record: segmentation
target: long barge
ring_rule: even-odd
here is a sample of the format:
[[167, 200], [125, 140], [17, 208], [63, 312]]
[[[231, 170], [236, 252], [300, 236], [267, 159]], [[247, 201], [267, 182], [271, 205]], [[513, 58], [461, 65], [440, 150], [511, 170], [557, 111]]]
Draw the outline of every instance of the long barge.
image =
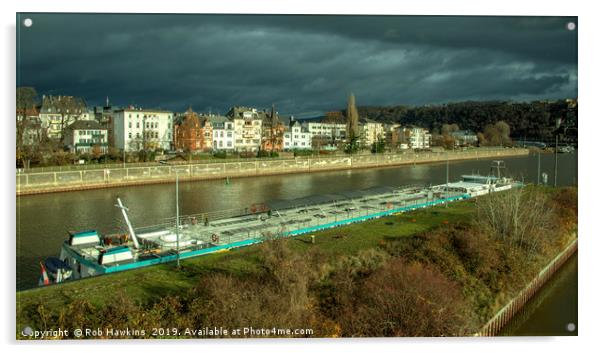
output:
[[500, 176], [498, 167], [498, 175], [464, 175], [461, 181], [434, 186], [380, 187], [334, 194], [320, 195], [291, 200], [278, 200], [257, 206], [253, 206], [249, 214], [221, 219], [198, 219], [193, 216], [177, 218], [173, 225], [134, 229], [128, 215], [129, 210], [118, 197], [116, 206], [121, 209], [127, 228], [126, 232], [120, 234], [102, 235], [96, 229], [69, 233], [69, 238], [62, 244], [59, 257], [48, 258], [42, 266], [41, 285], [49, 284], [135, 269], [218, 252], [254, 244], [277, 237], [290, 237], [428, 207], [459, 201], [486, 194], [506, 190], [523, 184]]

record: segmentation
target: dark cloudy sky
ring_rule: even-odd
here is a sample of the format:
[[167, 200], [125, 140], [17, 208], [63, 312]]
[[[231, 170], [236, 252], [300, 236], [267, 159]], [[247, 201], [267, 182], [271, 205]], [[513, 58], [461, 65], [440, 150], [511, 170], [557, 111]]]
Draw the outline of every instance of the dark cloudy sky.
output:
[[[283, 114], [312, 115], [345, 107], [347, 93], [355, 92], [358, 105], [416, 105], [468, 100], [510, 99], [515, 100], [551, 99], [577, 96], [577, 29], [568, 31], [567, 22], [577, 23], [576, 17], [435, 17], [375, 16], [271, 16], [229, 15], [21, 14], [17, 19], [17, 85], [35, 86], [40, 94], [82, 95], [91, 105], [101, 104], [107, 95], [115, 105], [130, 104], [183, 111], [190, 105], [197, 111], [226, 112], [231, 105], [269, 107], [273, 102]], [[20, 24], [24, 18], [31, 18], [34, 26], [27, 28]]]

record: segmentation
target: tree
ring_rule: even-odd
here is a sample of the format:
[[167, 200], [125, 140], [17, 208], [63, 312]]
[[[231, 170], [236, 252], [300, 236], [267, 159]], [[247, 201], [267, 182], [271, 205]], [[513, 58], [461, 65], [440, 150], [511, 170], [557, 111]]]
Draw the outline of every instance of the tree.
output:
[[32, 115], [37, 115], [36, 105], [37, 101], [37, 93], [34, 87], [18, 87], [16, 91], [16, 144], [17, 160], [21, 162], [22, 166], [27, 167], [32, 156], [37, 150], [39, 141], [32, 141], [33, 145], [30, 146], [26, 141], [26, 134], [32, 132], [37, 135], [41, 140], [41, 126], [29, 118]]
[[545, 193], [538, 189], [531, 189], [515, 188], [508, 191], [491, 194], [480, 198], [477, 204], [475, 221], [480, 229], [507, 244], [521, 246], [532, 255], [552, 232], [554, 215], [554, 211], [548, 202]]
[[379, 137], [376, 142], [373, 143], [371, 150], [372, 153], [383, 153], [385, 150], [385, 141], [381, 138]]
[[63, 143], [67, 127], [77, 120], [80, 115], [86, 110], [86, 104], [82, 98], [70, 96], [60, 96], [54, 97], [51, 96], [44, 98], [48, 100], [48, 104], [53, 106], [60, 115], [59, 131], [60, 129], [59, 142]]
[[345, 146], [345, 152], [349, 154], [354, 154], [358, 152], [360, 148], [360, 138], [357, 136], [351, 136], [348, 140], [347, 144]]
[[347, 135], [350, 141], [355, 137], [359, 137], [359, 116], [355, 101], [355, 97], [353, 93], [351, 93], [348, 99], [348, 103], [346, 112], [347, 124]]

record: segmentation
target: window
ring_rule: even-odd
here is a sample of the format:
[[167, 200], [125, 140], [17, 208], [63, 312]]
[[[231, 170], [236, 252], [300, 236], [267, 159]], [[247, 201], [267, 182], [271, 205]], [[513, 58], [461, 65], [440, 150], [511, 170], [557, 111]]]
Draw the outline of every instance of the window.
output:
[[139, 128], [140, 127], [140, 123], [138, 121], [136, 124], [136, 128]]
[[231, 138], [232, 136], [232, 132], [228, 132], [227, 135], [227, 137]]
[[128, 136], [131, 140], [132, 137], [132, 135], [131, 131], [128, 135]]
[[128, 128], [132, 128], [132, 124], [130, 121], [128, 124]]
[[228, 147], [232, 147], [232, 142], [231, 141], [227, 141], [227, 145]]

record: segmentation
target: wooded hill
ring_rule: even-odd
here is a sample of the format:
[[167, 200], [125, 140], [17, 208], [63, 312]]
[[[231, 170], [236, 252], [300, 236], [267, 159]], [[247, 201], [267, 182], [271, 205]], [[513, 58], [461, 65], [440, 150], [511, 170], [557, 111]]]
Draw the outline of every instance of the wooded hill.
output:
[[484, 131], [486, 125], [494, 124], [498, 121], [504, 121], [510, 126], [511, 136], [516, 140], [525, 138], [529, 140], [550, 141], [554, 140], [554, 134], [557, 117], [563, 120], [561, 130], [566, 136], [566, 140], [576, 142], [577, 132], [577, 101], [556, 100], [552, 101], [516, 102], [492, 101], [480, 102], [470, 101], [438, 105], [416, 106], [363, 106], [357, 107], [361, 118], [367, 118], [382, 122], [397, 123], [422, 127], [438, 132], [442, 125], [455, 123], [463, 130], [471, 130], [475, 132]]

